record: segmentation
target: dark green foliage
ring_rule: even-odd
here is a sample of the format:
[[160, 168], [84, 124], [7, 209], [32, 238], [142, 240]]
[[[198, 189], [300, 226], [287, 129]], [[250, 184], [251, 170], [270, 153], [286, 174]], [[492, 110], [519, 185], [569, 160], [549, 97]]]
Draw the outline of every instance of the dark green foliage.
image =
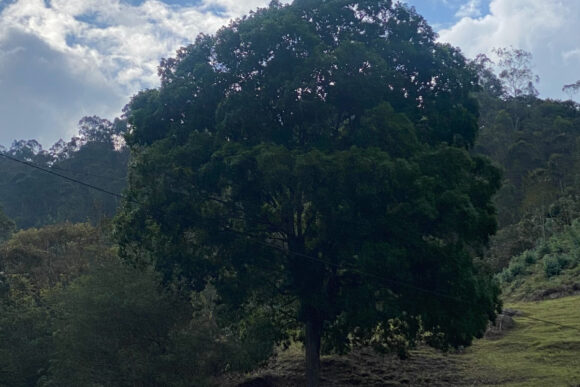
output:
[[75, 224], [65, 223], [43, 227], [45, 228], [23, 230], [13, 234], [12, 238], [5, 242], [0, 253], [0, 265], [7, 274], [19, 275], [31, 282], [36, 289], [40, 289], [52, 287], [59, 283], [66, 283], [86, 272], [91, 264], [112, 259], [111, 247], [102, 231], [88, 224]]
[[528, 265], [530, 265], [536, 263], [537, 259], [537, 258], [534, 252], [530, 251], [528, 251], [524, 253], [524, 262]]
[[145, 265], [152, 264], [169, 281], [179, 278], [198, 291], [211, 283], [231, 315], [243, 317], [246, 308], [261, 305], [271, 321], [305, 324], [308, 368], [314, 368], [322, 334], [329, 349], [348, 349], [353, 332], [366, 339], [394, 318], [408, 327], [399, 334], [411, 340], [420, 329], [435, 331], [443, 344], [468, 345], [474, 335], [481, 335], [498, 304], [496, 285], [473, 265], [473, 252], [479, 252], [495, 229], [495, 210], [490, 200], [499, 187], [500, 174], [487, 160], [467, 153], [476, 136], [478, 108], [470, 93], [478, 89], [476, 76], [458, 50], [435, 42], [435, 33], [414, 10], [390, 2], [333, 0], [325, 2], [297, 1], [289, 7], [276, 4], [236, 21], [213, 36], [199, 36], [193, 45], [180, 49], [175, 56], [160, 63], [161, 89], [139, 93], [125, 109], [131, 128], [126, 140], [132, 152], [128, 198], [117, 218], [117, 235], [124, 258]]
[[576, 220], [563, 230], [554, 234], [546, 241], [541, 241], [536, 248], [528, 250], [521, 254], [513, 257], [507, 267], [497, 276], [502, 285], [504, 296], [513, 299], [520, 299], [535, 300], [549, 297], [562, 296], [575, 293], [580, 282], [578, 266], [580, 262], [580, 243], [578, 238], [580, 227], [580, 222]]
[[512, 264], [510, 264], [509, 268], [511, 272], [512, 277], [514, 277], [524, 273], [525, 271], [525, 265], [520, 262], [512, 262]]
[[560, 261], [557, 256], [551, 255], [546, 255], [543, 259], [544, 271], [547, 277], [551, 277], [560, 274], [560, 273], [562, 269], [562, 265]]
[[14, 222], [5, 215], [1, 207], [0, 208], [0, 243], [3, 242], [10, 237], [15, 228], [15, 226]]
[[510, 258], [534, 247], [539, 240], [547, 240], [550, 236], [563, 230], [580, 214], [577, 197], [579, 190], [578, 161], [580, 126], [580, 117], [578, 105], [572, 101], [539, 100], [534, 84], [538, 81], [532, 71], [531, 54], [519, 49], [496, 49], [499, 60], [499, 74], [495, 76], [489, 59], [481, 54], [470, 65], [479, 73], [482, 90], [476, 95], [481, 107], [480, 126], [481, 130], [474, 149], [478, 153], [486, 154], [505, 170], [503, 185], [495, 200], [498, 210], [499, 232], [492, 241], [489, 259], [498, 270], [506, 268]]
[[522, 105], [522, 117], [519, 130], [514, 131], [509, 121], [502, 120], [504, 105], [501, 100], [485, 97], [486, 108], [482, 110], [485, 115], [481, 117], [482, 127], [481, 134], [476, 143], [475, 150], [489, 156], [505, 170], [503, 185], [495, 200], [498, 209], [499, 231], [491, 245], [491, 259], [499, 270], [506, 267], [511, 257], [535, 246], [539, 240], [546, 240], [552, 235], [561, 231], [580, 215], [578, 196], [580, 179], [577, 173], [580, 129], [580, 117], [577, 105], [570, 101], [564, 102], [531, 98]]
[[260, 307], [250, 311], [243, 325], [231, 326], [227, 332], [220, 327], [218, 316], [223, 314], [208, 290], [195, 296], [193, 300], [161, 286], [157, 273], [124, 265], [114, 255], [106, 235], [106, 228], [95, 228], [87, 224], [65, 224], [17, 232], [4, 244], [0, 264], [0, 386], [73, 386], [96, 385], [124, 386], [147, 385], [180, 386], [205, 385], [211, 377], [227, 370], [249, 370], [271, 355], [277, 332]]
[[[95, 224], [104, 218], [113, 216], [119, 204], [119, 200], [112, 196], [24, 165], [0, 157], [0, 203], [8, 216], [14, 220], [18, 228], [29, 228], [68, 221], [72, 223], [90, 221]], [[124, 130], [125, 122], [117, 119], [114, 123], [94, 117], [84, 117], [79, 124], [81, 137], [75, 137], [69, 142], [59, 141], [47, 152], [35, 140], [15, 142], [6, 154], [19, 160], [33, 163], [54, 172], [101, 188], [108, 191], [120, 194], [126, 184], [126, 173], [129, 154], [127, 149], [118, 147], [119, 134]]]
[[214, 313], [219, 314], [212, 300], [206, 301], [204, 308], [194, 310], [188, 298], [180, 297], [170, 290], [163, 289], [156, 273], [149, 270], [140, 270], [113, 261], [96, 268], [67, 287], [53, 291], [48, 301], [55, 318], [53, 325], [53, 350], [45, 386], [76, 385], [100, 385], [123, 386], [146, 385], [181, 386], [199, 386], [207, 384], [210, 377], [229, 371], [252, 369], [272, 354], [272, 325], [257, 314], [242, 330], [226, 332], [219, 328]]
[[[171, 385], [173, 380], [190, 380], [196, 384], [196, 374], [201, 374], [191, 358], [191, 367], [186, 367], [184, 358], [178, 358], [174, 365], [172, 357], [182, 355], [166, 348], [172, 345], [170, 335], [176, 324], [188, 320], [189, 309], [186, 300], [179, 301], [171, 298], [168, 293], [158, 290], [156, 278], [152, 273], [144, 272], [121, 266], [117, 263], [106, 265], [93, 271], [90, 276], [81, 277], [64, 289], [55, 291], [51, 298], [51, 307], [57, 315], [54, 325], [54, 355], [51, 360], [47, 385], [106, 385], [123, 386], [144, 385]], [[186, 335], [181, 340], [192, 340]]]
[[17, 275], [12, 275], [1, 272], [0, 277], [0, 336], [0, 385], [9, 387], [26, 386], [35, 386], [38, 380], [46, 374], [49, 364], [49, 354], [52, 349], [52, 341], [50, 325], [50, 314], [36, 295], [34, 287], [27, 279]]
[[40, 229], [33, 229], [17, 232], [3, 244], [0, 256], [0, 343], [0, 383], [9, 386], [33, 386], [46, 375], [49, 365], [49, 359], [54, 350], [52, 318], [56, 315], [53, 310], [47, 306], [45, 295], [55, 286], [62, 286], [86, 271], [91, 263], [104, 262], [111, 259], [109, 248], [101, 232], [87, 224], [63, 224]]

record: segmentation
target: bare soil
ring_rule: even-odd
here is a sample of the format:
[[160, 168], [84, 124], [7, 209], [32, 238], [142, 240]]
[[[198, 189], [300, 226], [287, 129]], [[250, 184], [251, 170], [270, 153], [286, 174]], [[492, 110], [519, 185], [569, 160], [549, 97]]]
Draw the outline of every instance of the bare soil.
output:
[[[347, 355], [323, 357], [321, 361], [321, 387], [338, 386], [462, 386], [474, 385], [475, 381], [465, 377], [466, 362], [461, 354], [445, 354], [426, 347], [422, 347], [411, 352], [411, 356], [407, 359], [403, 360], [394, 355], [383, 355], [366, 348], [356, 350]], [[238, 375], [230, 376], [228, 380], [220, 380], [220, 385], [231, 387], [280, 387], [301, 386], [305, 385], [303, 357], [300, 353], [283, 353], [263, 368], [249, 375]]]

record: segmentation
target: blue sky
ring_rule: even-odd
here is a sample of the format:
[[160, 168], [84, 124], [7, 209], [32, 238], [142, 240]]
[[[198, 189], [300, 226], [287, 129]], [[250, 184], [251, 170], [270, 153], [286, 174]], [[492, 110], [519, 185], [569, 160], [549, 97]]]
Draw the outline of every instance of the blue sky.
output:
[[[120, 114], [122, 108], [138, 90], [158, 86], [157, 66], [161, 58], [172, 56], [176, 49], [190, 42], [201, 32], [212, 33], [231, 19], [245, 14], [251, 10], [269, 4], [267, 0], [0, 0], [0, 144], [9, 145], [14, 139], [38, 139], [46, 148], [61, 138], [67, 140], [77, 132], [76, 122], [85, 115], [96, 115], [111, 119]], [[408, 0], [427, 20], [439, 34], [439, 40], [460, 47], [466, 56], [473, 57], [479, 53], [490, 53], [493, 48], [511, 46], [525, 49], [534, 55], [535, 71], [541, 78], [538, 88], [542, 97], [567, 98], [561, 91], [562, 85], [580, 80], [580, 0]]]
[[406, 3], [415, 7], [420, 14], [424, 17], [435, 30], [438, 30], [450, 27], [463, 17], [467, 16], [472, 17], [479, 17], [489, 13], [489, 6], [490, 0], [473, 1], [455, 0], [407, 0]]

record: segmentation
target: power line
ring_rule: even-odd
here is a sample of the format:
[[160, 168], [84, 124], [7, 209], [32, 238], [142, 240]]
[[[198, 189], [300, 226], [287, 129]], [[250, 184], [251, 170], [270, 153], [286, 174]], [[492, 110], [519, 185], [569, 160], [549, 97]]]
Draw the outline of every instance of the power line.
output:
[[[359, 274], [393, 284], [405, 287], [424, 293], [466, 304], [472, 304], [456, 297], [428, 289], [422, 288], [405, 282], [392, 279], [363, 271], [351, 265], [350, 270]], [[115, 197], [121, 199], [125, 199], [122, 195], [82, 181], [57, 173], [48, 169], [29, 162], [23, 161], [0, 152], [0, 156], [4, 158], [61, 178], [86, 187]], [[254, 240], [256, 243], [272, 249], [275, 249], [289, 255], [300, 257], [315, 262], [337, 268], [345, 268], [343, 266], [301, 253], [289, 250], [260, 241]], [[580, 328], [562, 324], [547, 320], [537, 318], [526, 315], [521, 315], [521, 317], [536, 321], [569, 329], [575, 330], [580, 332]], [[133, 203], [140, 204], [138, 201], [131, 200]], [[99, 177], [106, 178], [106, 177], [93, 175]], [[231, 232], [234, 230], [225, 230]], [[246, 237], [250, 238], [247, 234]]]
[[62, 168], [55, 166], [50, 166], [50, 169], [59, 170], [59, 171], [68, 172], [79, 175], [83, 175], [93, 177], [109, 180], [123, 181], [127, 181], [125, 180], [127, 179], [108, 176], [99, 175], [86, 172], [82, 171], [77, 171], [69, 169]]
[[3, 153], [0, 153], [0, 156], [12, 161], [44, 172], [64, 179], [69, 181], [92, 189], [115, 197], [121, 199], [125, 198], [121, 194], [115, 193], [94, 185], [72, 178], [55, 172], [48, 169], [29, 162], [23, 161], [13, 157], [7, 155]]
[[[387, 282], [412, 289], [424, 293], [433, 295], [442, 298], [444, 298], [463, 303], [469, 303], [456, 297], [428, 289], [421, 288], [409, 283], [392, 279], [363, 271], [355, 267], [351, 266], [347, 268], [359, 274], [382, 281]], [[125, 198], [121, 195], [99, 187], [55, 172], [31, 163], [20, 160], [2, 153], [0, 153], [1, 156], [7, 159], [64, 179], [121, 199]], [[253, 238], [256, 243], [282, 252], [286, 254], [291, 255], [329, 266], [339, 268], [345, 268], [344, 265], [335, 264], [309, 255], [285, 249], [257, 240]], [[240, 233], [234, 230], [228, 229], [223, 231]], [[252, 238], [246, 233], [241, 233], [247, 238]], [[140, 204], [139, 202], [132, 200], [133, 203]]]
[[580, 328], [568, 325], [566, 325], [551, 321], [537, 318], [526, 315], [517, 315], [514, 317], [521, 317], [540, 322], [565, 328], [575, 330], [580, 332]]

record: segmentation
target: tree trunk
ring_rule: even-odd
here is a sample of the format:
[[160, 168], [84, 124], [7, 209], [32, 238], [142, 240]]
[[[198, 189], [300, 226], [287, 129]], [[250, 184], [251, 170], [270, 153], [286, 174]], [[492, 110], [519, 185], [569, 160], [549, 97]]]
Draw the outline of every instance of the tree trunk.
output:
[[320, 349], [321, 345], [322, 323], [316, 318], [309, 318], [305, 324], [305, 357], [306, 387], [318, 387], [320, 379]]

